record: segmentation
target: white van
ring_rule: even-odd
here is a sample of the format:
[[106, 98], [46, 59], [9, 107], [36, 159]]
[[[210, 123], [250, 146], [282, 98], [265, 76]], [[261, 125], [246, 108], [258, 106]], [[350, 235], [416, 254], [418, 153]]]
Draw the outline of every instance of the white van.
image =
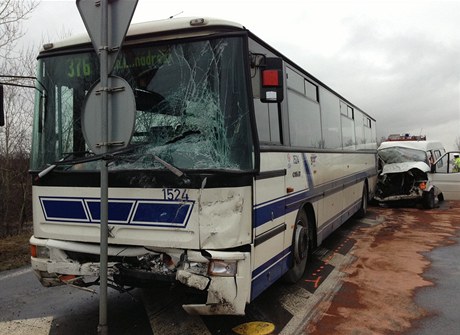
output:
[[391, 139], [382, 143], [377, 150], [380, 169], [378, 178], [377, 187], [374, 199], [381, 203], [389, 203], [407, 200], [419, 202], [426, 208], [435, 208], [436, 201], [460, 199], [460, 174], [454, 167], [454, 155], [459, 152], [447, 152], [440, 141], [428, 141], [424, 138], [402, 137], [395, 140]]

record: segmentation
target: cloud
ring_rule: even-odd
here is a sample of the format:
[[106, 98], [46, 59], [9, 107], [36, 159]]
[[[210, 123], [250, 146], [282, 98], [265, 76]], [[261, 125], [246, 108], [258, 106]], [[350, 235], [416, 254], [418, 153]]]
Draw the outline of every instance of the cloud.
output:
[[[460, 133], [460, 23], [460, 1], [384, 1], [380, 0], [342, 1], [287, 0], [282, 2], [271, 0], [237, 0], [159, 1], [139, 0], [133, 22], [161, 19], [177, 14], [181, 16], [212, 16], [241, 23], [254, 33], [330, 87], [368, 113], [377, 120], [378, 136], [386, 136], [391, 133], [419, 132], [444, 137], [439, 139], [453, 144]], [[48, 36], [58, 36], [51, 33], [62, 26], [79, 33], [83, 27], [74, 1], [64, 1], [43, 1], [37, 18], [33, 18], [34, 26], [33, 33]], [[50, 7], [54, 8], [52, 20], [47, 19]]]
[[[430, 6], [414, 11], [413, 15], [409, 17], [410, 8], [402, 9], [393, 17], [384, 15], [390, 6], [386, 6], [379, 17], [375, 11], [363, 16], [347, 13], [341, 17], [340, 23], [329, 29], [326, 25], [316, 27], [319, 32], [330, 29], [324, 36], [332, 36], [336, 30], [340, 32], [340, 39], [330, 40], [337, 48], [327, 47], [317, 48], [318, 44], [308, 43], [302, 46], [301, 56], [297, 56], [296, 61], [319, 79], [377, 119], [378, 137], [385, 136], [391, 133], [424, 132], [442, 136], [446, 142], [454, 143], [456, 137], [460, 135], [459, 127], [445, 127], [452, 124], [460, 125], [460, 38], [450, 30], [455, 26], [452, 14], [452, 4], [448, 3], [444, 8], [442, 4], [432, 12], [429, 12]], [[291, 40], [285, 42], [283, 47], [287, 50], [296, 50]], [[441, 133], [438, 129], [445, 129], [449, 133]], [[460, 3], [455, 8], [460, 12]], [[460, 25], [456, 24], [457, 32]]]

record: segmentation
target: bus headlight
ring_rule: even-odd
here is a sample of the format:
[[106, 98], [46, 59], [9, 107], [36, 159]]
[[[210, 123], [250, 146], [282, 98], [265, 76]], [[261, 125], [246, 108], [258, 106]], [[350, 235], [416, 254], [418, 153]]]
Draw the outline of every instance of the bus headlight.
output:
[[228, 277], [235, 276], [237, 271], [237, 262], [235, 261], [212, 260], [211, 260], [209, 263], [208, 270], [208, 275], [213, 276], [219, 276]]
[[48, 248], [44, 246], [39, 246], [33, 245], [31, 244], [30, 246], [31, 256], [37, 258], [50, 258], [50, 253]]

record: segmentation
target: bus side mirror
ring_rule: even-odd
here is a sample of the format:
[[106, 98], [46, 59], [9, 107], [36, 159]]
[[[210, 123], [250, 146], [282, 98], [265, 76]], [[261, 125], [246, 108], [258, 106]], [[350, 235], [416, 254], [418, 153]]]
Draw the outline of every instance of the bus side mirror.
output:
[[279, 103], [283, 101], [284, 97], [284, 87], [283, 64], [281, 58], [267, 57], [265, 60], [265, 66], [261, 67], [260, 75], [261, 91], [260, 98], [262, 102], [267, 103]]
[[435, 173], [436, 171], [436, 164], [432, 164], [431, 167], [431, 173]]
[[4, 100], [3, 85], [0, 85], [0, 127], [2, 127], [5, 125], [4, 108]]

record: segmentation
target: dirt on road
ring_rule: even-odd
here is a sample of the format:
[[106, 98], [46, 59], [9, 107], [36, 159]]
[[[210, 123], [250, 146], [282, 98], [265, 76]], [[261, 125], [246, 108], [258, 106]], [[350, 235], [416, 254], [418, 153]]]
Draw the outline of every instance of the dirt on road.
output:
[[460, 228], [460, 202], [444, 202], [440, 207], [432, 210], [425, 210], [418, 208], [389, 208], [371, 207], [368, 213], [368, 217], [384, 219], [383, 223], [373, 226], [363, 225], [349, 236], [357, 241], [351, 253], [357, 258], [348, 268], [343, 270], [346, 274], [342, 287], [332, 301], [319, 305], [321, 318], [307, 325], [306, 333], [315, 335], [342, 334], [364, 335], [373, 334], [400, 334], [410, 328], [412, 323], [426, 315], [427, 311], [414, 303], [414, 296], [418, 288], [434, 285], [424, 278], [423, 274], [431, 264], [425, 254], [437, 247], [454, 243], [452, 239]]

